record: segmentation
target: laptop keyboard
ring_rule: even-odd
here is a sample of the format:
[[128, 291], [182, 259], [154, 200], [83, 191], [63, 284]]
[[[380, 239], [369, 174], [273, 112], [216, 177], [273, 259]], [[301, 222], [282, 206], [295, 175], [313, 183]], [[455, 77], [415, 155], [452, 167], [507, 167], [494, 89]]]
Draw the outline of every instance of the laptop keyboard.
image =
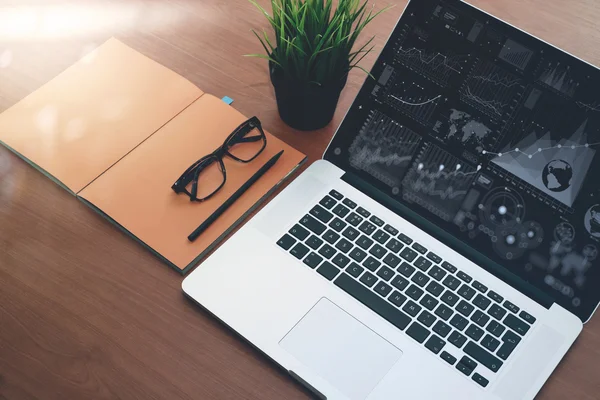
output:
[[404, 332], [413, 339], [483, 387], [487, 386], [490, 380], [500, 369], [535, 322], [533, 316], [448, 262], [340, 193], [333, 189], [295, 225], [276, 242], [279, 246]]

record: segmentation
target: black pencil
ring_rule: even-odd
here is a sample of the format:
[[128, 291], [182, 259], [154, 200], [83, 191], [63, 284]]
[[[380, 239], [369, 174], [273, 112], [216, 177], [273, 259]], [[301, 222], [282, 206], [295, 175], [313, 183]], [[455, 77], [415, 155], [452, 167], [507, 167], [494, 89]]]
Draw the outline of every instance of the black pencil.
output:
[[268, 161], [246, 182], [235, 192], [212, 214], [193, 232], [188, 236], [188, 240], [192, 242], [196, 239], [221, 215], [240, 197], [261, 177], [276, 163], [284, 151], [282, 150]]

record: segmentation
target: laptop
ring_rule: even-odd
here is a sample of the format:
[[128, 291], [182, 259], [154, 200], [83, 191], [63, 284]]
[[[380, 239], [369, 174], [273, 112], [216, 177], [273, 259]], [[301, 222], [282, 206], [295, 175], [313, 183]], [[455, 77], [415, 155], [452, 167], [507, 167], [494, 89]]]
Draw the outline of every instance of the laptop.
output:
[[600, 76], [596, 68], [465, 3], [451, 0], [416, 0], [410, 1], [325, 153], [183, 281], [183, 292], [281, 367], [320, 399], [432, 399], [533, 399], [567, 351], [599, 304], [600, 181], [593, 174], [600, 169], [600, 100], [597, 96]]

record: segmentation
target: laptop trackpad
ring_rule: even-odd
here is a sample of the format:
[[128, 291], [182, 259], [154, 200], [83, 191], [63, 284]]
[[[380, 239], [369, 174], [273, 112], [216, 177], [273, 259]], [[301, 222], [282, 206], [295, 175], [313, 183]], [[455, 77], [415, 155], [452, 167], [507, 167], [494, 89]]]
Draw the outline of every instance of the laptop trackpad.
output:
[[283, 348], [314, 372], [352, 400], [362, 400], [368, 395], [401, 357], [403, 352], [327, 299], [323, 297], [279, 343]]

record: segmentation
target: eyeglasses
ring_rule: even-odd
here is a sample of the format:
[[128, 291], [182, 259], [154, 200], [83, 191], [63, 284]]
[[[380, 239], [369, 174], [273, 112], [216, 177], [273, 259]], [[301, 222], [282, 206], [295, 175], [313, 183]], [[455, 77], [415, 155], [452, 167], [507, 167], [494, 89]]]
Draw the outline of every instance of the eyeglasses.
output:
[[210, 198], [222, 188], [226, 181], [226, 171], [223, 157], [227, 156], [240, 163], [248, 163], [255, 159], [266, 148], [266, 137], [258, 117], [252, 117], [236, 128], [227, 138], [222, 145], [213, 152], [203, 157], [191, 165], [177, 180], [172, 187], [176, 194], [185, 193], [190, 197], [190, 201], [202, 202]]

